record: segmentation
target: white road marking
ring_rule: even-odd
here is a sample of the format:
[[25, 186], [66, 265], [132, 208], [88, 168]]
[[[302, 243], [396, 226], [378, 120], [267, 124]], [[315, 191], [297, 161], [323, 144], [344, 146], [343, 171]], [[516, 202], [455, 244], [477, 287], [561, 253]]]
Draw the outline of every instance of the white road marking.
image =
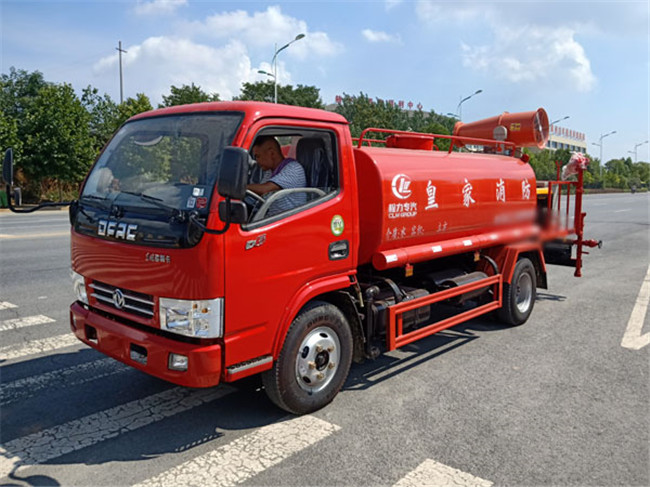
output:
[[650, 267], [649, 265], [647, 273], [642, 284], [633, 309], [628, 322], [627, 327], [621, 342], [622, 347], [634, 350], [638, 350], [646, 346], [650, 343], [650, 331], [642, 335], [642, 330], [650, 299]]
[[19, 359], [33, 355], [57, 350], [75, 345], [82, 345], [86, 348], [86, 345], [79, 341], [74, 334], [70, 333], [69, 334], [56, 336], [40, 340], [36, 340], [30, 341], [24, 344], [0, 347], [0, 360], [6, 360]]
[[629, 209], [615, 210], [614, 213], [617, 213], [630, 211], [632, 210], [628, 208]]
[[37, 375], [14, 381], [0, 384], [0, 406], [35, 396], [45, 389], [51, 389], [63, 387], [70, 388], [116, 374], [135, 370], [111, 358], [105, 358]]
[[239, 484], [336, 432], [341, 427], [308, 415], [286, 421], [265, 426], [230, 443], [186, 462], [138, 484], [133, 487], [158, 486], [197, 486], [208, 485], [212, 487], [230, 486]]
[[0, 478], [6, 476], [20, 465], [35, 465], [96, 444], [124, 433], [130, 432], [172, 416], [189, 410], [231, 393], [235, 388], [220, 386], [219, 388], [195, 390], [178, 387], [93, 414], [4, 443], [0, 447]]
[[0, 331], [14, 330], [20, 328], [54, 322], [55, 320], [43, 315], [36, 315], [27, 317], [7, 320], [0, 322]]
[[1, 303], [0, 301], [0, 310], [10, 309], [12, 308], [16, 308], [17, 306], [11, 303], [2, 301]]
[[394, 487], [421, 487], [425, 486], [448, 487], [489, 487], [493, 485], [492, 482], [482, 479], [430, 459], [428, 459], [396, 483]]
[[18, 235], [10, 234], [0, 234], [0, 239], [20, 239], [43, 238], [49, 238], [66, 236], [70, 236], [70, 230], [65, 232], [40, 233], [34, 234], [22, 234]]

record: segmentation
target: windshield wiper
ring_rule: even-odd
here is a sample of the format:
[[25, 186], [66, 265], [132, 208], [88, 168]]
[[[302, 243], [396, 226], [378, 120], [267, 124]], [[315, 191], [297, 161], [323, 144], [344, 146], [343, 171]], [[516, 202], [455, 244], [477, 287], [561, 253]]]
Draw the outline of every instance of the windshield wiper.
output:
[[121, 194], [126, 194], [137, 197], [160, 208], [167, 210], [172, 216], [180, 221], [185, 221], [186, 214], [183, 210], [170, 206], [164, 203], [162, 199], [143, 193], [134, 192], [130, 191], [121, 191]]
[[108, 199], [106, 197], [102, 197], [90, 194], [85, 194], [87, 195], [82, 195], [81, 198], [86, 199], [90, 199], [104, 201]]
[[88, 200], [90, 200], [100, 202], [104, 204], [96, 205], [90, 205], [98, 208], [105, 209], [109, 206], [110, 200], [106, 197], [99, 196], [91, 194], [84, 194], [80, 196], [79, 201]]

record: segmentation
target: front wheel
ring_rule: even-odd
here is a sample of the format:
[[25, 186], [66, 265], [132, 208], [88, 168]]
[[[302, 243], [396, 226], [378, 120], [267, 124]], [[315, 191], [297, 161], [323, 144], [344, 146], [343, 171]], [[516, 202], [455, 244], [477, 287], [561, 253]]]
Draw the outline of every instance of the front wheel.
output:
[[263, 383], [268, 396], [278, 407], [295, 414], [305, 414], [320, 409], [332, 401], [342, 387], [347, 377], [352, 360], [353, 340], [348, 321], [340, 310], [332, 304], [321, 302], [314, 302], [298, 314], [289, 330], [279, 357], [272, 369], [262, 374]]
[[536, 297], [536, 274], [534, 266], [528, 258], [522, 258], [517, 263], [514, 270], [512, 280], [510, 284], [504, 282], [503, 289], [503, 306], [498, 310], [499, 319], [506, 324], [513, 326], [517, 326], [526, 322], [532, 312]]

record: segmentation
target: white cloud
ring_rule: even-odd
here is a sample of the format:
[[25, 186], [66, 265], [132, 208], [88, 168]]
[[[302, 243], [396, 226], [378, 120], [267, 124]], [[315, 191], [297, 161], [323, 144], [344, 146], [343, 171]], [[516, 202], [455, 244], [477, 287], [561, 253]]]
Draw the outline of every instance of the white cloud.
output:
[[417, 17], [421, 20], [428, 22], [446, 22], [450, 21], [461, 22], [479, 17], [483, 17], [490, 14], [492, 8], [490, 5], [471, 3], [455, 2], [443, 2], [427, 0], [418, 0], [415, 7]]
[[[168, 94], [171, 85], [179, 86], [193, 82], [209, 93], [217, 92], [223, 100], [239, 94], [242, 82], [258, 80], [260, 75], [251, 66], [251, 62], [245, 45], [238, 41], [232, 41], [220, 48], [216, 48], [199, 44], [184, 38], [158, 37], [150, 37], [141, 44], [127, 47], [128, 54], [123, 55], [124, 79], [125, 89], [130, 97], [139, 92], [145, 92], [151, 99], [154, 104], [161, 100], [162, 96]], [[112, 55], [100, 60], [93, 68], [94, 74], [99, 77], [106, 78], [117, 72], [118, 55]]]
[[582, 45], [575, 40], [575, 31], [565, 27], [554, 28], [538, 27], [507, 28], [502, 26], [494, 31], [495, 39], [491, 45], [477, 46], [470, 46], [463, 44], [463, 64], [472, 69], [485, 72], [498, 78], [502, 78], [514, 83], [525, 82], [547, 81], [564, 85], [568, 83], [578, 91], [585, 92], [592, 91], [597, 81], [591, 69], [591, 65]]
[[367, 41], [375, 43], [381, 42], [396, 43], [400, 43], [401, 39], [399, 35], [392, 35], [382, 31], [376, 31], [369, 29], [363, 29], [362, 34]]
[[[582, 45], [575, 39], [576, 33], [594, 29], [578, 18], [572, 8], [564, 9], [559, 19], [556, 10], [548, 9], [548, 4], [541, 2], [510, 2], [506, 4], [496, 4], [492, 2], [435, 2], [428, 0], [418, 0], [416, 11], [419, 19], [428, 24], [443, 24], [454, 23], [456, 28], [468, 33], [477, 32], [491, 34], [491, 44], [477, 45], [462, 44], [462, 60], [464, 66], [513, 83], [532, 82], [548, 82], [571, 86], [577, 91], [588, 92], [595, 88], [596, 78], [592, 71], [590, 61]], [[583, 18], [588, 14], [583, 5], [580, 10]]]
[[343, 45], [333, 42], [325, 32], [310, 32], [306, 22], [284, 14], [279, 6], [270, 6], [264, 11], [260, 11], [250, 14], [243, 10], [215, 14], [202, 21], [186, 23], [183, 29], [189, 34], [198, 34], [214, 38], [236, 38], [253, 47], [268, 47], [277, 44], [279, 48], [293, 39], [299, 34], [305, 34], [304, 38], [295, 43], [287, 53], [303, 60], [309, 56], [332, 56], [343, 50]]
[[[178, 86], [193, 83], [210, 93], [217, 92], [223, 101], [240, 94], [242, 82], [267, 81], [269, 77], [259, 74], [258, 70], [272, 72], [274, 68], [270, 65], [275, 42], [279, 48], [303, 32], [306, 36], [293, 44], [277, 58], [278, 83], [293, 84], [292, 75], [286, 68], [285, 61], [288, 56], [300, 59], [316, 59], [337, 54], [343, 50], [343, 46], [331, 41], [327, 33], [319, 31], [310, 32], [306, 22], [283, 14], [280, 8], [271, 6], [262, 11], [248, 13], [243, 10], [224, 12], [212, 15], [201, 21], [174, 23], [175, 35], [150, 37], [138, 44], [123, 47], [127, 52], [123, 57], [125, 96], [132, 96], [142, 91], [150, 97], [154, 105], [161, 101], [162, 96], [168, 94], [171, 85]], [[114, 92], [118, 69], [118, 57], [115, 53], [102, 59], [93, 66], [95, 84], [100, 90]], [[140, 6], [165, 8], [169, 2], [155, 0]], [[182, 5], [187, 0], [176, 0], [175, 7]]]
[[179, 7], [187, 5], [188, 0], [152, 0], [148, 2], [140, 0], [138, 1], [134, 8], [134, 12], [139, 15], [166, 15], [174, 13]]

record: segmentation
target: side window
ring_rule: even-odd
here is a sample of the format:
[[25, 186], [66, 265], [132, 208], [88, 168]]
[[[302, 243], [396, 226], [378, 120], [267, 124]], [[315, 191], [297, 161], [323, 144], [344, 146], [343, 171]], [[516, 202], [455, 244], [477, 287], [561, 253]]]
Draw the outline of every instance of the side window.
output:
[[249, 150], [251, 157], [248, 195], [245, 200], [249, 210], [249, 226], [257, 226], [259, 222], [274, 221], [297, 213], [318, 204], [336, 194], [339, 189], [339, 180], [336, 136], [334, 132], [301, 127], [273, 126], [264, 128], [257, 133]]

